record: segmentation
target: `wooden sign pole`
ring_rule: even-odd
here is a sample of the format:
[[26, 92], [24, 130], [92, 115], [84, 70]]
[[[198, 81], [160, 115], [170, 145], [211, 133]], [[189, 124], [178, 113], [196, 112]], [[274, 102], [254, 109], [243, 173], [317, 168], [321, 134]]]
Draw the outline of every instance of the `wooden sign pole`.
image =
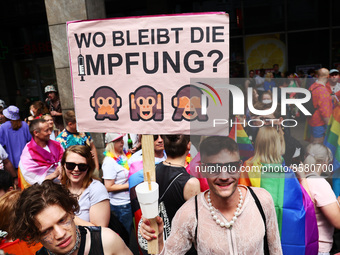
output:
[[[144, 181], [147, 182], [149, 177], [150, 181], [156, 182], [155, 165], [154, 144], [154, 142], [153, 135], [144, 135], [142, 136], [143, 164], [143, 169]], [[158, 242], [158, 238], [151, 241], [148, 241], [148, 253], [151, 254], [158, 254], [159, 252]], [[155, 231], [155, 235], [158, 237], [158, 227], [156, 220], [156, 218], [152, 218], [154, 219], [148, 219], [150, 220], [151, 226]]]

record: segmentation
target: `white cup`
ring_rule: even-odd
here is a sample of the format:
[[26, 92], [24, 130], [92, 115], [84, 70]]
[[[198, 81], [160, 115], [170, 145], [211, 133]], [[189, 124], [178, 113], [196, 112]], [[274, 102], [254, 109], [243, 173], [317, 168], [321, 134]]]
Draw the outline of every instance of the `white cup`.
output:
[[147, 181], [142, 183], [138, 184], [135, 189], [137, 196], [142, 212], [142, 214], [145, 218], [150, 219], [155, 218], [158, 214], [158, 205], [159, 191], [159, 187], [157, 183], [155, 182], [151, 182], [151, 190], [149, 190], [149, 186]]

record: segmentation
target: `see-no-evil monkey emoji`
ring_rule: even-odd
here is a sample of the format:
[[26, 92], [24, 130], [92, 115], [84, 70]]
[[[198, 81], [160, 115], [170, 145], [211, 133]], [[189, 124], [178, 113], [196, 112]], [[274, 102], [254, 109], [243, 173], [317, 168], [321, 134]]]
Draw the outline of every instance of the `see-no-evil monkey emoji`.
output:
[[147, 85], [143, 85], [135, 90], [135, 92], [130, 93], [129, 97], [130, 99], [130, 117], [132, 121], [137, 121], [141, 120], [148, 121], [152, 119], [155, 121], [163, 121], [163, 97], [162, 93], [158, 92], [153, 88]]
[[118, 120], [118, 117], [119, 118], [117, 114], [122, 104], [121, 99], [113, 89], [107, 86], [103, 86], [98, 88], [97, 88], [93, 95], [90, 99], [90, 104], [96, 114], [95, 117], [96, 120], [104, 120], [106, 117], [110, 120]]
[[172, 105], [175, 109], [172, 118], [175, 121], [179, 121], [183, 120], [192, 121], [197, 119], [199, 121], [208, 121], [208, 115], [202, 115], [201, 110], [202, 107], [207, 107], [208, 100], [205, 98], [206, 105], [202, 106], [202, 96], [205, 97], [203, 93], [199, 88], [193, 85], [185, 85], [180, 88], [177, 92], [175, 96], [172, 97]]

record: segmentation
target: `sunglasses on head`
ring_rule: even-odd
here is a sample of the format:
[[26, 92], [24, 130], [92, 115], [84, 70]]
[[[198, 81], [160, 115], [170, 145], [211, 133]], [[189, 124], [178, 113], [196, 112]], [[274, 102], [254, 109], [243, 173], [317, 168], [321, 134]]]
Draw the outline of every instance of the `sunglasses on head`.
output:
[[88, 164], [82, 163], [78, 164], [71, 162], [67, 162], [65, 163], [67, 170], [73, 171], [71, 170], [74, 170], [76, 166], [78, 166], [78, 170], [82, 172], [86, 171], [87, 169], [88, 171], [89, 166]]
[[219, 163], [201, 163], [200, 166], [200, 172], [204, 175], [209, 175], [209, 177], [217, 176], [221, 174], [222, 173], [227, 173], [230, 175], [238, 174], [242, 163], [242, 161], [233, 161], [235, 162]]

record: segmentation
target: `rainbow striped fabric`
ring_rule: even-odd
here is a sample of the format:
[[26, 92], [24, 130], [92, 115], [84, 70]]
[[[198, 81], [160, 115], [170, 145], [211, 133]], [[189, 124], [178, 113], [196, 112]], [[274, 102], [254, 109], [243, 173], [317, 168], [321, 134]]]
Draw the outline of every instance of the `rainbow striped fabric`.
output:
[[334, 159], [333, 160], [333, 188], [334, 192], [338, 197], [340, 194], [340, 104], [338, 104], [334, 109], [328, 125], [324, 142], [325, 145], [332, 151]]
[[[254, 149], [252, 144], [249, 138], [242, 125], [240, 124], [235, 124], [237, 125], [233, 125], [232, 129], [230, 131], [228, 136], [236, 141], [237, 145], [238, 144], [240, 156], [241, 160], [245, 161], [246, 160], [253, 156], [254, 156]], [[237, 117], [235, 120], [236, 123], [240, 123]]]
[[[131, 206], [132, 211], [133, 215], [133, 219], [135, 234], [138, 241], [138, 225], [141, 219], [142, 214], [141, 209], [139, 205], [135, 189], [137, 185], [143, 182], [144, 181], [143, 168], [143, 161], [141, 160], [139, 161], [133, 162], [130, 166], [129, 175], [128, 177], [129, 187]], [[139, 254], [142, 255], [143, 253], [138, 244], [139, 252]]]
[[[285, 168], [288, 171], [283, 171], [284, 164], [262, 164], [258, 161], [250, 162], [251, 159], [245, 162], [245, 166], [254, 167], [251, 169], [257, 169], [257, 171], [247, 173], [249, 178], [241, 178], [240, 183], [245, 185], [264, 188], [271, 194], [274, 201], [278, 222], [283, 254], [287, 255], [318, 254], [318, 232], [314, 206], [308, 194], [300, 184], [291, 169]], [[268, 170], [270, 166], [280, 170], [280, 172], [263, 172], [264, 166]]]

